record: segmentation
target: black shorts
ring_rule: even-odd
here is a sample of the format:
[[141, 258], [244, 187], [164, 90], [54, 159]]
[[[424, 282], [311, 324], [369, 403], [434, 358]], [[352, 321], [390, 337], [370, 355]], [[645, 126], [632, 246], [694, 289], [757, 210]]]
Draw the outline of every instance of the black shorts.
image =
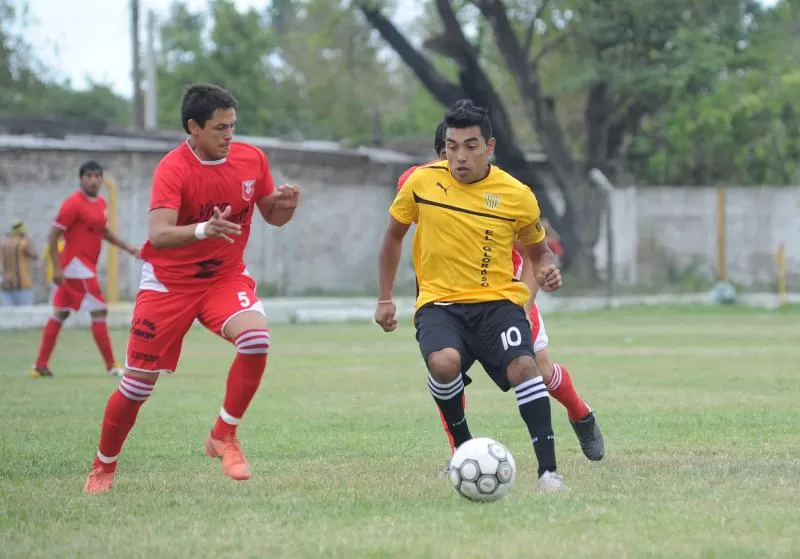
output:
[[416, 338], [426, 364], [431, 353], [446, 348], [454, 348], [460, 352], [462, 363], [462, 373], [466, 373], [476, 361], [480, 362], [493, 381], [504, 391], [508, 391], [510, 386], [507, 376], [507, 369], [512, 360], [523, 355], [534, 356], [533, 341], [529, 322], [522, 307], [506, 300], [479, 303], [428, 304], [415, 311]]

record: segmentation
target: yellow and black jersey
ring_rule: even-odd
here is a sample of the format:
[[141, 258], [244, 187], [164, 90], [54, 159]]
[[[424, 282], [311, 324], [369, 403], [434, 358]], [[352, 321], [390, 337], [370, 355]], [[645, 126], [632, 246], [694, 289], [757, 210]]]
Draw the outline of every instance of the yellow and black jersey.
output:
[[417, 223], [413, 247], [413, 260], [419, 289], [416, 308], [431, 302], [449, 302], [474, 303], [506, 299], [523, 306], [531, 295], [525, 284], [513, 278], [512, 252], [514, 240], [518, 238], [526, 245], [541, 242], [546, 236], [540, 221], [540, 211], [534, 194], [528, 187], [497, 167], [491, 165], [488, 177], [476, 183], [464, 184], [452, 178], [446, 161], [438, 161], [416, 168], [399, 191], [390, 209], [391, 217], [404, 224]]

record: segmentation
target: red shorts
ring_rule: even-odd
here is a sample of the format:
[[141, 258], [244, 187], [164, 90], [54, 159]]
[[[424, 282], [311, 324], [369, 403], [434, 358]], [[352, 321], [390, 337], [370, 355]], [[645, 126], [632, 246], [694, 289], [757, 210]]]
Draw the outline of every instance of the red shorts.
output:
[[57, 287], [53, 294], [52, 301], [53, 307], [57, 310], [72, 311], [76, 311], [80, 310], [82, 305], [87, 311], [91, 312], [103, 310], [107, 308], [105, 300], [97, 277], [85, 279], [74, 279], [68, 278], [64, 280], [62, 284]]
[[126, 354], [126, 365], [128, 369], [146, 372], [175, 372], [179, 360], [184, 337], [196, 319], [212, 332], [223, 337], [223, 329], [229, 320], [242, 312], [255, 311], [264, 314], [263, 305], [255, 292], [255, 282], [251, 277], [243, 276], [221, 281], [205, 291], [193, 292], [165, 292], [149, 290], [140, 290], [136, 299]]

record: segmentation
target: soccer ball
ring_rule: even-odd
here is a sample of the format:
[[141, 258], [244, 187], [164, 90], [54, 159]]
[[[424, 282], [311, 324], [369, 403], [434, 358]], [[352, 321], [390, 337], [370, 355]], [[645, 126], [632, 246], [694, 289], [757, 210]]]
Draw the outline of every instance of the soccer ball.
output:
[[501, 444], [491, 438], [483, 437], [469, 440], [458, 447], [451, 460], [449, 470], [449, 477], [453, 486], [460, 495], [472, 501], [489, 502], [499, 500], [507, 494], [515, 479], [516, 471], [515, 460], [509, 451]]

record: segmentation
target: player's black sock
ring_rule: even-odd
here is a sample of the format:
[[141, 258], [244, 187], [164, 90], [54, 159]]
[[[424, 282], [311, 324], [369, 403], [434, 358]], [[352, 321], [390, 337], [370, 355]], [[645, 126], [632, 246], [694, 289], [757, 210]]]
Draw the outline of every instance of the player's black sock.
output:
[[549, 397], [541, 375], [522, 383], [515, 388], [520, 414], [525, 422], [529, 431], [539, 466], [538, 472], [539, 476], [548, 471], [556, 471], [555, 438], [552, 427], [551, 412]]
[[460, 373], [457, 379], [448, 383], [440, 383], [429, 374], [428, 381], [429, 389], [441, 413], [456, 448], [472, 438], [465, 416], [464, 403], [464, 381]]

